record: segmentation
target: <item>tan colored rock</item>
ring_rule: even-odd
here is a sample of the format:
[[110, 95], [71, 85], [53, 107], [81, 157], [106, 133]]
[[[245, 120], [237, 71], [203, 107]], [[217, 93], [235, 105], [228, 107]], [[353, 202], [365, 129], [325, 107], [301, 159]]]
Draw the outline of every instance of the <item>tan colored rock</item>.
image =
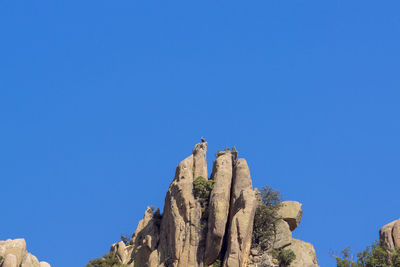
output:
[[301, 208], [302, 204], [296, 201], [285, 201], [283, 202], [282, 202], [280, 207], [278, 211], [278, 216], [285, 220], [289, 225], [290, 226], [290, 230], [293, 231], [300, 224], [303, 212]]
[[19, 265], [17, 263], [17, 259], [16, 255], [12, 254], [7, 254], [4, 259], [4, 261], [2, 265], [2, 267], [18, 267]]
[[[232, 184], [232, 188], [231, 205], [233, 205], [240, 196], [242, 191], [246, 189], [252, 189], [252, 181], [250, 175], [250, 171], [246, 160], [244, 159], [237, 159], [234, 168], [234, 172]], [[259, 193], [258, 189], [257, 192]]]
[[273, 256], [269, 253], [265, 251], [260, 255], [258, 256], [249, 257], [249, 260], [246, 267], [279, 267], [279, 264], [277, 260], [273, 258]]
[[205, 254], [205, 264], [210, 265], [217, 259], [221, 250], [229, 214], [230, 196], [233, 171], [232, 160], [232, 156], [230, 152], [226, 151], [218, 155], [213, 167], [213, 172], [211, 177], [214, 181], [214, 187], [211, 193], [208, 210], [208, 229]]
[[43, 261], [39, 263], [39, 267], [51, 267], [49, 263]]
[[229, 230], [227, 238], [227, 248], [223, 264], [224, 267], [243, 267], [247, 266], [250, 251], [251, 241], [255, 211], [258, 204], [258, 200], [256, 196], [256, 192], [252, 189], [251, 179], [249, 169], [246, 160], [242, 159], [238, 159], [235, 164], [232, 185], [232, 191], [229, 224]]
[[279, 219], [275, 225], [275, 231], [276, 231], [275, 235], [275, 239], [273, 243], [273, 248], [276, 249], [280, 249], [285, 247], [291, 244], [292, 240], [292, 233], [290, 230], [288, 223], [282, 219]]
[[33, 255], [29, 253], [26, 253], [24, 257], [21, 264], [21, 267], [40, 267], [38, 259]]
[[[140, 266], [147, 267], [152, 265], [150, 264], [154, 264], [154, 256], [158, 254], [151, 253], [156, 250], [159, 240], [159, 230], [160, 218], [155, 217], [152, 209], [148, 207], [145, 212], [143, 219], [139, 223], [135, 232], [132, 239], [133, 245], [132, 257], [134, 261], [135, 266]], [[150, 263], [150, 256], [152, 255], [152, 263]], [[159, 214], [159, 210], [155, 212]], [[157, 259], [158, 262], [158, 256]]]
[[194, 159], [193, 173], [194, 179], [200, 176], [204, 177], [204, 178], [208, 179], [207, 160], [206, 156], [208, 143], [207, 142], [203, 142], [195, 145], [195, 146], [192, 153], [194, 158]]
[[[191, 155], [180, 163], [177, 167], [175, 177], [169, 188], [165, 200], [164, 211], [161, 223], [160, 232], [160, 241], [158, 249], [161, 264], [174, 267], [198, 266], [202, 266], [203, 262], [205, 235], [204, 229], [201, 223], [202, 208], [200, 202], [193, 197], [194, 168], [202, 164], [197, 164], [197, 157]], [[202, 153], [206, 153], [206, 147], [196, 145], [193, 154]], [[202, 162], [204, 157], [200, 157]], [[196, 175], [200, 172], [196, 171]]]
[[287, 249], [291, 249], [295, 254], [296, 255], [296, 259], [289, 265], [292, 267], [319, 267], [318, 265], [318, 261], [316, 257], [316, 253], [314, 248], [312, 244], [307, 242], [296, 239], [292, 239], [292, 241], [291, 245], [287, 247]]
[[399, 240], [400, 240], [399, 229], [400, 219], [397, 220], [392, 222], [382, 227], [379, 232], [381, 244], [389, 248], [389, 249], [393, 249], [396, 247], [400, 247], [398, 244], [400, 243]]
[[398, 220], [397, 220], [393, 226], [392, 234], [394, 246], [397, 248], [400, 248], [400, 219]]
[[9, 239], [5, 241], [0, 241], [0, 256], [6, 256], [7, 254], [11, 254], [15, 255], [16, 259], [17, 266], [20, 266], [24, 257], [27, 252], [26, 247], [26, 243], [24, 239], [15, 239], [13, 240]]
[[119, 259], [121, 263], [126, 264], [130, 259], [130, 254], [128, 254], [126, 246], [124, 242], [123, 241], [119, 241], [111, 246], [110, 251], [113, 255], [114, 255]]

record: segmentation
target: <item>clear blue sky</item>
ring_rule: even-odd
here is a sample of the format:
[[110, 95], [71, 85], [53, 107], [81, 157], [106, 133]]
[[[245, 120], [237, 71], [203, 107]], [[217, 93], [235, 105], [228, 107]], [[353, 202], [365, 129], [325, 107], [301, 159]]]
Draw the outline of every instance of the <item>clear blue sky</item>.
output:
[[164, 197], [178, 162], [191, 153], [193, 145], [203, 136], [208, 140], [210, 164], [217, 149], [236, 145], [241, 156], [247, 158], [255, 186], [270, 185], [282, 191], [285, 199], [302, 201], [304, 212], [303, 221], [293, 236], [314, 243], [321, 267], [336, 265], [328, 253], [330, 249], [338, 251], [350, 245], [357, 251], [374, 241], [381, 226], [399, 217], [400, 155], [400, 1], [271, 1], [91, 1], [28, 1], [0, 0], [0, 156], [1, 202], [0, 239], [25, 237], [31, 252], [56, 267], [84, 266], [88, 260], [106, 253], [112, 243], [118, 241], [120, 233], [132, 233], [148, 205], [163, 206]]

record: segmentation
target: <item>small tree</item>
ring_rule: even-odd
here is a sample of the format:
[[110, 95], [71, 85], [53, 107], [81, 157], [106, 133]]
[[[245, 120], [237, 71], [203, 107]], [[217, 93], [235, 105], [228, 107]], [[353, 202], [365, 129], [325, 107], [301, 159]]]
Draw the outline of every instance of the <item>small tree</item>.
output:
[[199, 200], [202, 206], [203, 207], [207, 205], [211, 192], [213, 188], [214, 182], [213, 180], [209, 180], [201, 176], [198, 176], [193, 182], [193, 193], [195, 198]]
[[265, 249], [269, 247], [273, 241], [275, 234], [275, 225], [279, 218], [277, 214], [280, 204], [282, 198], [280, 192], [268, 186], [263, 186], [260, 191], [261, 195], [262, 203], [257, 207], [254, 220], [254, 224], [252, 238], [252, 247], [260, 247], [261, 249]]

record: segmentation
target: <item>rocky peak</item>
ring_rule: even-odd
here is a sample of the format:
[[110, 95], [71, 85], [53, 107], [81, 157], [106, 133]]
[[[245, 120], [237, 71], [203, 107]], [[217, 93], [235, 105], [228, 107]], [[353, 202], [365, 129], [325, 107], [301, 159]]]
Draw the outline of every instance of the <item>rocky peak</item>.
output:
[[[216, 266], [233, 267], [256, 266], [262, 263], [266, 266], [273, 266], [262, 260], [269, 255], [270, 251], [250, 252], [252, 239], [254, 217], [257, 207], [260, 203], [260, 194], [257, 189], [253, 189], [249, 168], [245, 159], [239, 158], [236, 149], [217, 152], [210, 179], [208, 175], [207, 164], [207, 142], [204, 141], [195, 145], [191, 155], [178, 164], [173, 181], [170, 185], [165, 198], [163, 214], [158, 213], [148, 208], [143, 218], [139, 223], [130, 243], [119, 242], [111, 246], [111, 254], [116, 256], [122, 264], [133, 267], [196, 267]], [[317, 266], [315, 252], [311, 244], [292, 238], [291, 231], [295, 229], [300, 222], [302, 214], [301, 204], [297, 202], [284, 202], [280, 211], [282, 218], [277, 225], [277, 230], [274, 248], [292, 247], [299, 255], [297, 262], [290, 266]], [[200, 198], [193, 192], [197, 190], [212, 190], [206, 194], [207, 198]], [[199, 178], [202, 188], [196, 188]]]
[[9, 239], [5, 241], [0, 241], [0, 267], [51, 267], [47, 262], [39, 262], [37, 258], [33, 255], [27, 252], [27, 247], [26, 243], [24, 239]]

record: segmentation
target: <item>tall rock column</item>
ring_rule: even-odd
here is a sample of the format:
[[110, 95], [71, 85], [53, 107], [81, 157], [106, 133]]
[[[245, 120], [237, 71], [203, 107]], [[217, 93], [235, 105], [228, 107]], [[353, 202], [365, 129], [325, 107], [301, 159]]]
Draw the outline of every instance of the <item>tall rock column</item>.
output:
[[177, 167], [175, 177], [169, 188], [165, 201], [163, 217], [161, 222], [160, 233], [160, 241], [159, 248], [160, 260], [165, 266], [182, 267], [190, 266], [197, 267], [195, 266], [203, 267], [204, 243], [204, 236], [203, 229], [201, 225], [201, 215], [202, 211], [201, 204], [193, 197], [193, 182], [197, 175], [202, 176], [207, 176], [206, 156], [207, 148], [207, 143], [200, 143], [194, 147], [193, 154], [181, 162]]
[[211, 177], [214, 181], [214, 187], [211, 193], [209, 204], [208, 217], [208, 227], [205, 256], [205, 264], [210, 265], [217, 259], [222, 247], [223, 241], [228, 220], [230, 197], [232, 177], [233, 173], [232, 158], [232, 152], [226, 151], [224, 152], [219, 152], [213, 167], [213, 172]]
[[252, 185], [249, 168], [245, 159], [238, 159], [235, 165], [233, 174], [232, 191], [230, 211], [229, 226], [227, 245], [227, 252], [226, 250], [223, 266], [226, 267], [242, 267], [246, 266], [249, 254], [253, 229], [253, 225], [256, 208], [258, 204], [256, 193], [252, 188]]
[[194, 158], [193, 164], [193, 175], [194, 179], [200, 176], [204, 177], [204, 178], [208, 179], [207, 161], [206, 157], [207, 149], [207, 142], [203, 142], [195, 145], [195, 146], [192, 153]]

